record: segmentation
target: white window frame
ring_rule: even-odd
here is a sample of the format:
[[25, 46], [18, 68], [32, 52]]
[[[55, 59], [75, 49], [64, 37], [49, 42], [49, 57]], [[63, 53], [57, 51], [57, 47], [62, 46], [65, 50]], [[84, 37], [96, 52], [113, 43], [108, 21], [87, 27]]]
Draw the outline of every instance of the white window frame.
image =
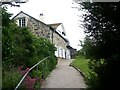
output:
[[20, 27], [25, 27], [26, 25], [26, 20], [24, 16], [23, 18], [19, 18], [18, 21]]

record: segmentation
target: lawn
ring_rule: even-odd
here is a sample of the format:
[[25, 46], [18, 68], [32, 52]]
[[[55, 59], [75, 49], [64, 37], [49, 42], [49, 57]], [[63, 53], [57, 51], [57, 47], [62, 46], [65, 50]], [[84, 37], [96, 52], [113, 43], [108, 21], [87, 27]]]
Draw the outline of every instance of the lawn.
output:
[[89, 70], [88, 65], [89, 59], [85, 59], [85, 57], [83, 56], [77, 56], [75, 60], [70, 64], [75, 67], [76, 67], [81, 70], [81, 71], [84, 75], [86, 79], [87, 78], [89, 77], [90, 68]]

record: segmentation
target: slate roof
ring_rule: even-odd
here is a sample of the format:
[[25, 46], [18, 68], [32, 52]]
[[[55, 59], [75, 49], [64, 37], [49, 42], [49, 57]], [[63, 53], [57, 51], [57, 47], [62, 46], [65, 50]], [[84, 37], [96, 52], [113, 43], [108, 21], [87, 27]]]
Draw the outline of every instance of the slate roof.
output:
[[57, 27], [61, 24], [63, 23], [55, 23], [53, 24], [47, 24], [50, 25], [52, 28], [57, 29]]

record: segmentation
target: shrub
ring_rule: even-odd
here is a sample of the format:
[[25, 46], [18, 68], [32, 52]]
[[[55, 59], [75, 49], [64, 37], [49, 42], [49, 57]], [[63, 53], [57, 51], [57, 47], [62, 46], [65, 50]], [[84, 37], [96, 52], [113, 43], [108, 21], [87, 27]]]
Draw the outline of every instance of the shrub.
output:
[[[38, 77], [31, 78], [28, 74], [23, 81], [22, 86], [21, 84], [20, 88], [28, 90], [34, 90], [34, 86], [35, 84], [38, 79]], [[18, 68], [18, 72], [23, 76], [28, 72], [29, 68], [27, 68], [23, 70], [22, 71], [23, 67], [24, 66], [21, 66]], [[40, 84], [40, 83], [39, 82], [39, 84]]]
[[[26, 67], [30, 68], [31, 67], [37, 63], [44, 58], [48, 56], [50, 56], [48, 63], [47, 65], [46, 63], [46, 68], [44, 69], [41, 69], [41, 67], [39, 64], [38, 69], [38, 75], [41, 71], [42, 72], [42, 76], [41, 74], [40, 77], [43, 77], [43, 71], [44, 70], [48, 73], [44, 74], [44, 78], [48, 75], [50, 71], [52, 71], [55, 67], [56, 63], [57, 65], [57, 60], [54, 54], [54, 53], [56, 49], [52, 43], [47, 39], [38, 37], [31, 33], [29, 29], [25, 27], [26, 28], [21, 28], [16, 25], [13, 21], [9, 19], [10, 17], [10, 16], [6, 11], [5, 9], [2, 9], [2, 17], [3, 15], [2, 21], [3, 25], [2, 30], [2, 55], [3, 75], [4, 75], [3, 79], [4, 79], [3, 83], [3, 87], [10, 88], [14, 87], [15, 85], [19, 80], [18, 79], [20, 78], [15, 78], [19, 76], [17, 72], [18, 71], [14, 72], [13, 68], [11, 68], [11, 66], [18, 67], [22, 65], [26, 68]], [[31, 82], [32, 80], [33, 82], [31, 84], [35, 84], [35, 79], [28, 76], [27, 76], [26, 80]], [[10, 84], [10, 80], [14, 80], [16, 81], [12, 81]], [[32, 85], [30, 86], [34, 87]], [[14, 76], [11, 76], [12, 75]], [[38, 88], [38, 85], [37, 86]]]
[[2, 88], [5, 89], [14, 89], [15, 88], [17, 84], [20, 80], [22, 76], [23, 75], [19, 75], [21, 74], [14, 68], [10, 68], [12, 69], [9, 71], [3, 71], [2, 76]]

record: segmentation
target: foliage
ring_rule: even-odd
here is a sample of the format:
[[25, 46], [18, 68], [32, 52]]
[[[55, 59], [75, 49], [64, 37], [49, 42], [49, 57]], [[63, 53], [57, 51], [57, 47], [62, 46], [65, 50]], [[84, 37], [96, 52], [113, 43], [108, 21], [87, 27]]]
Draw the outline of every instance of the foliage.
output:
[[[31, 33], [27, 27], [22, 28], [17, 26], [13, 21], [9, 19], [11, 15], [6, 12], [8, 11], [4, 8], [2, 8], [2, 17], [3, 15], [2, 22], [3, 26], [2, 27], [2, 56], [3, 74], [4, 74], [3, 79], [6, 80], [8, 78], [6, 74], [8, 74], [10, 70], [11, 72], [12, 67], [18, 68], [20, 66], [24, 66], [24, 68], [29, 68], [36, 64], [37, 63], [44, 58], [50, 56], [49, 60], [47, 61], [50, 62], [44, 65], [46, 65], [46, 69], [43, 69], [47, 71], [46, 76], [45, 74], [44, 78], [54, 69], [56, 64], [57, 64], [57, 59], [54, 54], [54, 53], [56, 49], [52, 43], [47, 39], [39, 37], [38, 37], [32, 33]], [[40, 72], [39, 69], [42, 72], [44, 72], [40, 65], [38, 67], [38, 73]], [[10, 88], [15, 86], [11, 84]], [[4, 83], [2, 84], [6, 84], [2, 86], [4, 86], [9, 83]], [[13, 77], [17, 77], [15, 76], [13, 75]], [[18, 82], [17, 80], [16, 83]], [[41, 76], [43, 75], [39, 75]]]
[[[22, 88], [20, 89], [33, 90], [34, 90], [34, 86], [36, 82], [37, 82], [39, 78], [37, 77], [32, 78], [28, 75], [27, 75], [22, 84], [20, 87]], [[23, 66], [20, 66], [18, 69], [18, 71], [22, 76], [26, 74], [25, 73], [30, 69], [28, 68], [24, 69], [26, 70], [22, 70]], [[40, 84], [40, 83], [39, 82], [39, 84]]]
[[89, 74], [90, 70], [88, 64], [89, 66], [89, 59], [86, 59], [84, 56], [80, 55], [78, 56], [77, 56], [75, 60], [70, 64], [75, 67], [76, 67], [81, 70], [85, 77], [85, 79], [88, 79], [90, 75]]
[[119, 74], [117, 69], [120, 68], [120, 42], [120, 20], [119, 22], [120, 10], [119, 12], [120, 7], [119, 3], [82, 3], [81, 5], [85, 6], [82, 8], [88, 13], [84, 14], [84, 27], [86, 28], [85, 32], [87, 35], [87, 37], [86, 42], [83, 47], [87, 56], [91, 59], [91, 61], [90, 66], [94, 73], [91, 73], [91, 81], [93, 81], [96, 83], [89, 83], [90, 87], [95, 87], [91, 90], [97, 89], [95, 88], [102, 90], [109, 88], [109, 86], [116, 88], [116, 86], [119, 86], [117, 82], [120, 80]]
[[11, 70], [7, 71], [4, 70], [2, 74], [3, 77], [2, 82], [3, 83], [2, 86], [3, 89], [14, 89], [14, 86], [15, 88], [18, 82], [19, 82], [21, 77], [23, 76], [21, 75], [20, 74], [17, 70], [16, 68], [12, 67]]
[[86, 35], [85, 39], [84, 37], [84, 41], [81, 45], [82, 47], [83, 48], [79, 50], [79, 55], [82, 55], [86, 57], [86, 58], [90, 58], [91, 57], [92, 58], [90, 54], [93, 53], [91, 49], [92, 47], [92, 42], [90, 38], [88, 38], [90, 37]]

